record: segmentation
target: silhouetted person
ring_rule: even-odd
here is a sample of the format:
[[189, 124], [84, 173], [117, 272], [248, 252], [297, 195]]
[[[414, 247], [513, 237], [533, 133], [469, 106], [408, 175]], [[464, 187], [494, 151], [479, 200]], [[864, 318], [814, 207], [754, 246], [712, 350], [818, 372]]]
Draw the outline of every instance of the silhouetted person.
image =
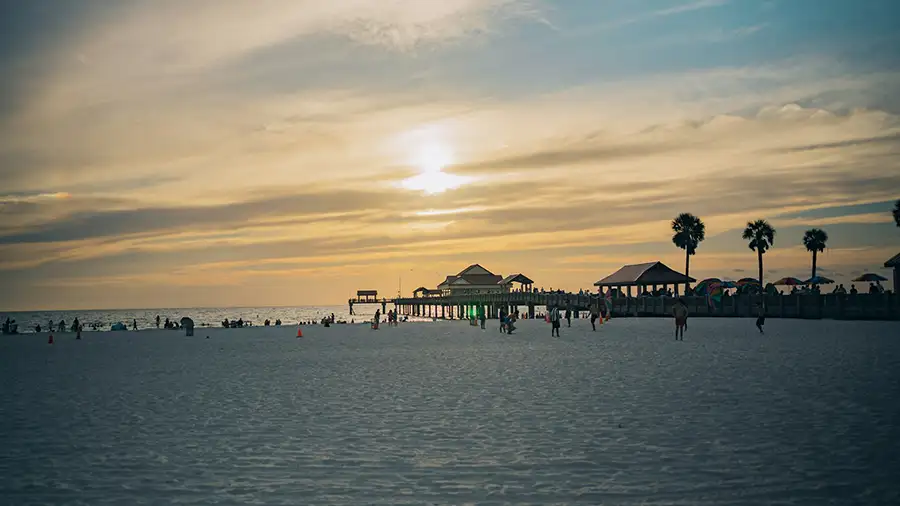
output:
[[761, 334], [764, 334], [763, 327], [765, 323], [765, 308], [764, 304], [758, 304], [757, 307], [758, 317], [756, 321], [756, 326]]
[[686, 328], [688, 313], [688, 309], [686, 303], [682, 298], [679, 298], [673, 308], [673, 314], [675, 321], [675, 340], [683, 340], [684, 329]]
[[160, 325], [160, 317], [158, 314], [155, 319], [156, 328], [159, 329]]
[[560, 337], [560, 313], [558, 307], [554, 306], [551, 308], [549, 316], [551, 325], [551, 337]]
[[591, 305], [590, 314], [590, 320], [592, 327], [592, 331], [596, 331], [596, 321], [600, 316], [600, 312], [599, 303]]
[[133, 330], [136, 331], [138, 330], [138, 325], [137, 327], [136, 319], [133, 319]]
[[852, 295], [856, 295], [858, 292], [857, 287], [856, 289], [855, 284], [851, 284], [850, 294]]
[[65, 332], [66, 327], [65, 322], [64, 320], [60, 320], [60, 321], [57, 328], [58, 328], [58, 332]]
[[[40, 333], [42, 329], [41, 325], [39, 324], [38, 323], [35, 327], [35, 331], [36, 333]], [[4, 324], [4, 328], [3, 333], [7, 333], [7, 326], [8, 325]]]
[[568, 306], [565, 312], [565, 317], [567, 321], [567, 327], [571, 328], [572, 311]]

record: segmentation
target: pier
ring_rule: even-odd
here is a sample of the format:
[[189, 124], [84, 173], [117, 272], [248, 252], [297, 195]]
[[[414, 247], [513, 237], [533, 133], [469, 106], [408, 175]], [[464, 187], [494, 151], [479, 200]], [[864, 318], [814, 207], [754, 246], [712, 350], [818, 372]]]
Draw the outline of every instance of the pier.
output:
[[[756, 307], [764, 298], [767, 317], [778, 318], [866, 320], [900, 320], [900, 296], [890, 293], [880, 294], [858, 294], [854, 295], [830, 294], [742, 295], [724, 297], [718, 302], [712, 302], [705, 296], [683, 297], [692, 316], [715, 317], [757, 317]], [[501, 309], [507, 312], [524, 307], [529, 318], [534, 318], [537, 313], [545, 313], [548, 306], [557, 305], [561, 310], [570, 309], [575, 319], [579, 314], [590, 310], [592, 302], [599, 302], [598, 294], [554, 293], [521, 293], [489, 294], [478, 296], [443, 296], [398, 298], [391, 301], [400, 314], [418, 317], [444, 319], [465, 319], [477, 313], [480, 306], [488, 319], [497, 319]], [[613, 317], [670, 317], [677, 297], [618, 297], [611, 300]]]
[[[536, 290], [532, 280], [523, 274], [514, 274], [504, 278], [475, 263], [457, 274], [448, 276], [433, 289], [419, 287], [408, 297], [378, 299], [377, 290], [361, 290], [349, 302], [351, 313], [356, 304], [379, 304], [383, 315], [390, 304], [398, 314], [413, 317], [439, 319], [467, 319], [483, 313], [488, 319], [497, 319], [501, 311], [508, 313], [518, 311], [530, 319], [556, 305], [562, 311], [570, 310], [573, 318], [583, 317], [595, 305], [606, 304], [600, 293], [610, 293], [611, 317], [669, 317], [678, 298], [678, 286], [695, 280], [658, 261], [625, 266], [594, 284], [598, 289], [598, 293]], [[775, 318], [890, 320], [900, 320], [900, 296], [894, 293], [846, 294], [831, 293], [765, 294], [726, 294], [713, 300], [705, 295], [683, 297], [691, 315], [709, 317], [757, 317], [759, 304], [764, 304], [766, 317]], [[897, 269], [899, 255], [887, 263]], [[632, 296], [632, 288], [637, 288], [637, 296]]]

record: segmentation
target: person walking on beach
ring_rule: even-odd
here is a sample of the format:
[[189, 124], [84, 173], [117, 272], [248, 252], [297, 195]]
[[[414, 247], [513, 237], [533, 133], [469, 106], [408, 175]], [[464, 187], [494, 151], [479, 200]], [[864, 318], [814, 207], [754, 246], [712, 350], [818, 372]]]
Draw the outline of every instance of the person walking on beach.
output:
[[515, 329], [515, 323], [517, 320], [515, 313], [512, 313], [507, 316], [506, 321], [506, 332], [511, 335]]
[[155, 324], [157, 329], [159, 329], [160, 325], [160, 317], [158, 314], [155, 319]]
[[757, 305], [757, 313], [758, 317], [756, 321], [756, 326], [761, 334], [764, 334], [763, 327], [765, 323], [765, 307], [764, 303]]
[[485, 330], [486, 319], [486, 315], [483, 307], [479, 305], [478, 311], [477, 313], [480, 324], [480, 329]]
[[500, 309], [499, 311], [500, 329], [501, 332], [505, 332], [506, 328], [507, 320], [507, 314], [505, 309]]
[[572, 311], [571, 309], [568, 305], [565, 311], [565, 317], [567, 321], [567, 327], [569, 328], [571, 327]]
[[600, 319], [600, 311], [599, 302], [591, 305], [590, 314], [590, 320], [592, 327], [592, 331], [596, 331], [596, 322], [599, 317]]
[[137, 331], [138, 329], [137, 322], [136, 324], [136, 319], [133, 319], [133, 326], [132, 326], [134, 331]]
[[675, 321], [675, 340], [683, 340], [684, 329], [686, 328], [688, 313], [688, 308], [683, 298], [679, 298], [673, 307], [673, 314]]
[[559, 310], [557, 306], [553, 306], [550, 312], [549, 317], [551, 325], [551, 337], [560, 337], [560, 314]]
[[380, 327], [379, 326], [381, 315], [380, 309], [377, 309], [374, 316], [373, 321], [372, 328], [376, 330]]

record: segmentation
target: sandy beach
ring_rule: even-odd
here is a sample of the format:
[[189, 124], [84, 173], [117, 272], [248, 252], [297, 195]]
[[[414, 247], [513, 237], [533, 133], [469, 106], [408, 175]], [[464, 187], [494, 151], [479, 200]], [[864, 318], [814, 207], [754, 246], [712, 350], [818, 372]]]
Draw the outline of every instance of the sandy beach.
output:
[[295, 338], [296, 328], [199, 329], [191, 339], [176, 331], [113, 332], [57, 335], [52, 347], [40, 334], [0, 338], [0, 502], [7, 504], [630, 504], [739, 505], [782, 504], [895, 504], [900, 500], [897, 401], [900, 396], [900, 325], [880, 322], [773, 321], [761, 337], [749, 319], [698, 319], [691, 319], [684, 343], [673, 341], [671, 320], [618, 318], [592, 334], [588, 321], [578, 319], [555, 340], [543, 321], [522, 321], [517, 335], [501, 335], [494, 320], [485, 332], [462, 322], [415, 323], [373, 331], [366, 325], [306, 326], [303, 339]]

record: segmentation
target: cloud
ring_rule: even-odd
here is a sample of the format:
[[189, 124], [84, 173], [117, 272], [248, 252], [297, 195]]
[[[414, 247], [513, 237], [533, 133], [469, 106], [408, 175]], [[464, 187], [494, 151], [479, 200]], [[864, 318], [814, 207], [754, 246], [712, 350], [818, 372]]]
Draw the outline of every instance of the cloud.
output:
[[[289, 298], [298, 279], [338, 301], [349, 283], [393, 283], [391, 270], [414, 264], [458, 271], [454, 264], [490, 260], [506, 269], [560, 275], [560, 283], [577, 283], [588, 271], [636, 256], [681, 259], [670, 243], [669, 220], [687, 210], [705, 218], [709, 237], [696, 261], [698, 272], [744, 268], [753, 273], [755, 261], [736, 231], [750, 218], [768, 217], [779, 226], [779, 242], [768, 260], [791, 268], [808, 263], [806, 254], [781, 244], [783, 236], [810, 224], [827, 225], [836, 246], [854, 243], [878, 250], [883, 225], [878, 211], [864, 206], [894, 198], [898, 118], [867, 101], [896, 75], [855, 73], [829, 59], [790, 60], [755, 66], [709, 68], [666, 66], [645, 73], [534, 79], [534, 86], [495, 85], [483, 72], [483, 53], [498, 49], [469, 42], [486, 35], [501, 45], [519, 43], [518, 23], [540, 18], [544, 3], [504, 0], [422, 1], [274, 2], [262, 7], [204, 1], [130, 2], [72, 17], [76, 25], [31, 51], [29, 60], [42, 71], [29, 75], [18, 108], [0, 119], [0, 169], [6, 193], [0, 197], [0, 267], [11, 290], [0, 306], [38, 301], [36, 287], [59, 281], [61, 298], [93, 285], [116, 286], [138, 306], [145, 296], [129, 292], [128, 283], [141, 283], [152, 296], [179, 301], [164, 280], [184, 273], [189, 281], [177, 288], [214, 304], [221, 296], [198, 285], [269, 283], [264, 293]], [[474, 182], [439, 196], [397, 190], [397, 182], [421, 171], [419, 153], [435, 145], [450, 153], [445, 172], [473, 175]], [[718, 6], [718, 2], [692, 2], [661, 9], [653, 16], [662, 17]], [[852, 263], [852, 255], [836, 250], [822, 261]], [[450, 60], [464, 68], [459, 74], [434, 72]], [[738, 29], [734, 36], [753, 34], [761, 25]]]
[[704, 9], [719, 7], [727, 4], [730, 0], [696, 0], [691, 2], [679, 4], [669, 8], [653, 11], [653, 15], [658, 16], [667, 16]]

